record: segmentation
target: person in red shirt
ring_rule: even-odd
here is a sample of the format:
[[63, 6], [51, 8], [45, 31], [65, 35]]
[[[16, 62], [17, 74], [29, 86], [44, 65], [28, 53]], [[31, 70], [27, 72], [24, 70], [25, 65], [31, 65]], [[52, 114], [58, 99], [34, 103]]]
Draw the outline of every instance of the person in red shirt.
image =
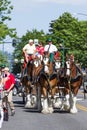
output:
[[[44, 51], [43, 42], [39, 42], [36, 46], [36, 56], [40, 58], [41, 57], [43, 57], [44, 53]], [[42, 58], [41, 59], [42, 61]]]
[[[3, 78], [4, 86], [3, 88], [5, 92], [6, 91], [8, 94], [8, 101], [11, 111], [11, 112], [12, 117], [15, 113], [15, 110], [14, 105], [12, 99], [12, 92], [15, 82], [15, 78], [13, 74], [9, 72], [9, 68], [7, 67], [6, 66], [3, 70], [4, 74]], [[3, 106], [4, 104], [4, 97], [3, 99]]]
[[41, 55], [45, 54], [44, 53], [44, 49], [43, 44], [42, 42], [39, 42], [38, 46], [36, 48], [37, 52]]

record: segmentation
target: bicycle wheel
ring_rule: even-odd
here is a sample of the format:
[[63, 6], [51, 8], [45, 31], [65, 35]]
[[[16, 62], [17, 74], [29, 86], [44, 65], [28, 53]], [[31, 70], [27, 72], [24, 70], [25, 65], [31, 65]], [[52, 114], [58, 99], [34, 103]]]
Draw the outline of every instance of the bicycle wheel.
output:
[[8, 110], [8, 99], [7, 95], [5, 95], [4, 100], [5, 106], [3, 107], [4, 117], [4, 121], [8, 121], [9, 117]]

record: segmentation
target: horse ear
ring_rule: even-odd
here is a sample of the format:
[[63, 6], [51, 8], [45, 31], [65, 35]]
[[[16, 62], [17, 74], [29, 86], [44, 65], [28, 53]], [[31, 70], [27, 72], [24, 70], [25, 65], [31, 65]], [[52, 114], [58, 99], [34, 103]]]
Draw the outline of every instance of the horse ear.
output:
[[67, 52], [66, 55], [66, 60], [69, 60], [69, 56]]
[[74, 55], [72, 53], [70, 56], [70, 60], [73, 61], [74, 61]]

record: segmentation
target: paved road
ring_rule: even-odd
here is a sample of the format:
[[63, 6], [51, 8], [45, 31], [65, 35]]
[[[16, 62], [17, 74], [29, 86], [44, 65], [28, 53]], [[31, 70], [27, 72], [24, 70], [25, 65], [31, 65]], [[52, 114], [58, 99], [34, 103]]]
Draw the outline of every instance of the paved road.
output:
[[83, 105], [81, 106], [85, 106], [85, 109], [83, 109], [79, 107], [78, 113], [74, 115], [69, 113], [61, 112], [56, 112], [52, 114], [49, 114], [45, 115], [40, 113], [34, 112], [29, 112], [29, 111], [24, 109], [24, 104], [23, 106], [21, 97], [15, 96], [14, 95], [14, 100], [16, 111], [16, 113], [14, 117], [10, 116], [9, 115], [9, 120], [8, 122], [4, 121], [1, 130], [87, 130], [87, 99], [85, 100], [78, 100], [78, 104]]

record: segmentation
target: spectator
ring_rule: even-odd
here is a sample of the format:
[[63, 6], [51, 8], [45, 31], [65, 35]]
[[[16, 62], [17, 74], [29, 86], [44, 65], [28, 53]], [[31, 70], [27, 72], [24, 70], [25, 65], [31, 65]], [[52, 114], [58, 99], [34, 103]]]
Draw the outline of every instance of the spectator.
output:
[[[14, 87], [14, 84], [15, 84], [15, 78], [13, 74], [9, 72], [9, 68], [8, 67], [6, 67], [3, 69], [3, 72], [4, 72], [4, 77], [3, 76], [4, 86], [3, 89], [4, 89], [4, 93], [6, 91], [8, 93], [8, 96], [7, 97], [8, 97], [9, 108], [10, 107], [11, 113], [12, 116], [14, 116], [15, 113], [15, 108], [14, 108], [14, 105], [12, 100], [12, 91]], [[4, 106], [4, 98], [3, 98], [3, 106]], [[5, 93], [4, 94], [5, 94]], [[5, 96], [5, 95], [4, 95]]]

